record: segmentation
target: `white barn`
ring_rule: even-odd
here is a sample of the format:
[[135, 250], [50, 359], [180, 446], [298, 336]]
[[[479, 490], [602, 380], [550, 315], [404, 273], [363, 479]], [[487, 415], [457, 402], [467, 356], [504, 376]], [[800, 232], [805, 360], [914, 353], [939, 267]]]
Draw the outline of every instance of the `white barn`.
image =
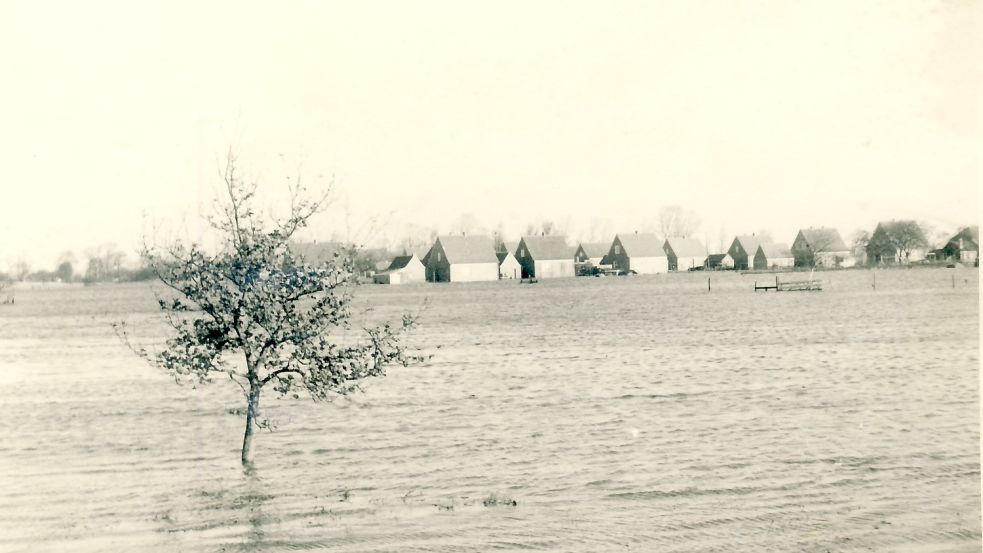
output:
[[448, 236], [439, 236], [424, 258], [426, 280], [432, 282], [454, 282], [493, 281], [499, 279], [499, 262], [495, 252], [493, 239], [486, 236]]
[[520, 241], [515, 251], [515, 256], [522, 267], [522, 278], [544, 278], [571, 277], [575, 276], [574, 249], [570, 247], [562, 236], [523, 236]]
[[668, 272], [668, 258], [662, 246], [663, 241], [654, 234], [644, 233], [618, 234], [609, 248], [608, 257], [614, 268], [623, 271], [633, 271], [639, 274], [655, 274]]
[[795, 267], [795, 258], [787, 244], [783, 243], [776, 243], [767, 242], [759, 244], [753, 259], [753, 268], [756, 270], [790, 268]]
[[687, 271], [694, 268], [703, 266], [705, 260], [707, 256], [707, 251], [704, 245], [698, 239], [679, 237], [668, 237], [664, 243], [663, 247], [668, 259], [668, 269], [671, 271]]
[[373, 276], [374, 282], [380, 284], [399, 284], [425, 281], [426, 271], [422, 261], [416, 254], [396, 256], [385, 270]]
[[517, 279], [521, 278], [522, 272], [522, 267], [516, 259], [513, 253], [509, 251], [500, 251], [495, 253], [499, 260], [499, 279]]

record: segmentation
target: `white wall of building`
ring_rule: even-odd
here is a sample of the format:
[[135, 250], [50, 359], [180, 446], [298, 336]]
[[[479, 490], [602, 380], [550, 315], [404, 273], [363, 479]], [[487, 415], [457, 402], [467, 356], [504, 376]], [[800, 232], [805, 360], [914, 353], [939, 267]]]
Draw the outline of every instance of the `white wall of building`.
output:
[[450, 268], [450, 282], [494, 281], [498, 280], [498, 262], [490, 263], [458, 264], [452, 264]]
[[664, 256], [659, 257], [631, 257], [629, 260], [629, 268], [639, 274], [656, 274], [668, 272], [668, 258]]

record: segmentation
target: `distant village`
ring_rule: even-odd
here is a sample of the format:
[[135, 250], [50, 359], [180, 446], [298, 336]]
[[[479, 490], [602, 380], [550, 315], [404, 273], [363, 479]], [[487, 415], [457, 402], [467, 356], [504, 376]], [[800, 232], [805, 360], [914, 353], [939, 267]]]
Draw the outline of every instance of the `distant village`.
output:
[[[851, 248], [835, 228], [802, 228], [791, 243], [777, 242], [753, 234], [735, 236], [726, 251], [713, 252], [699, 239], [682, 236], [661, 237], [654, 233], [616, 234], [610, 242], [581, 242], [573, 245], [562, 235], [523, 235], [518, 242], [504, 242], [497, 237], [462, 234], [436, 236], [429, 248], [392, 254], [384, 250], [359, 252], [363, 274], [379, 284], [397, 284], [417, 282], [467, 282], [506, 279], [539, 279], [564, 277], [668, 273], [672, 272], [733, 270], [750, 271], [773, 271], [803, 269], [826, 269], [907, 264], [956, 264], [978, 266], [979, 237], [978, 226], [966, 226], [939, 248], [930, 249], [921, 227], [915, 221], [888, 221], [879, 223], [871, 234], [859, 237]], [[295, 251], [311, 263], [322, 263], [334, 257], [344, 248], [339, 242], [307, 242], [294, 245]], [[375, 259], [370, 267], [364, 262]]]
[[[717, 251], [693, 236], [667, 236], [651, 232], [620, 233], [603, 242], [571, 242], [550, 224], [537, 231], [532, 227], [516, 242], [503, 241], [502, 236], [465, 233], [432, 236], [429, 242], [421, 241], [398, 252], [383, 248], [355, 248], [345, 241], [293, 242], [294, 253], [301, 255], [310, 263], [324, 263], [344, 251], [357, 274], [364, 280], [382, 284], [398, 284], [416, 282], [454, 282], [664, 273], [694, 271], [776, 271], [923, 264], [978, 266], [979, 237], [978, 226], [966, 226], [943, 242], [945, 236], [936, 237], [938, 247], [931, 248], [924, 229], [913, 220], [880, 222], [872, 232], [857, 232], [848, 245], [835, 228], [802, 228], [790, 243], [775, 241], [765, 234], [736, 235], [729, 243], [720, 240]], [[0, 287], [15, 282], [99, 283], [150, 280], [156, 275], [144, 262], [128, 263], [126, 255], [112, 244], [87, 250], [83, 271], [78, 271], [82, 264], [71, 252], [64, 252], [53, 270], [32, 270], [24, 262], [12, 264], [7, 273], [0, 272]]]

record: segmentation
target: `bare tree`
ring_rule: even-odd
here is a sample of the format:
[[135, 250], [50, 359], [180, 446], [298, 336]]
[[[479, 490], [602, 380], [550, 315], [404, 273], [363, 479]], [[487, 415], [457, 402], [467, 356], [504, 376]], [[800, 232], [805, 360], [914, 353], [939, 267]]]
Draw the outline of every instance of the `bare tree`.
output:
[[870, 241], [870, 233], [867, 231], [862, 229], [858, 229], [851, 234], [851, 244], [854, 255], [861, 257], [864, 253]]
[[539, 223], [530, 223], [526, 225], [524, 236], [533, 236], [537, 235], [550, 236], [558, 235], [562, 233], [559, 227], [552, 220], [544, 220]]
[[810, 268], [838, 266], [843, 262], [844, 258], [834, 253], [843, 252], [846, 248], [838, 232], [834, 229], [822, 227], [817, 229], [815, 228], [803, 229], [793, 245], [793, 252], [796, 257], [796, 265]]
[[414, 252], [425, 252], [431, 247], [436, 237], [436, 231], [413, 224], [409, 224], [405, 228], [401, 238], [396, 245], [397, 250], [402, 250], [405, 254], [410, 254]]
[[888, 238], [893, 246], [897, 248], [899, 259], [903, 259], [906, 262], [910, 261], [911, 253], [916, 249], [927, 247], [928, 243], [924, 233], [919, 224], [913, 221], [901, 221], [895, 225], [888, 233]]
[[478, 218], [474, 213], [468, 212], [460, 215], [451, 228], [451, 233], [456, 234], [472, 235], [479, 234], [485, 234], [487, 231]]
[[24, 281], [31, 272], [31, 265], [26, 259], [20, 258], [15, 262], [13, 269], [13, 276], [16, 281]]
[[[234, 156], [230, 154], [224, 176], [225, 196], [208, 222], [222, 239], [218, 253], [210, 253], [197, 244], [186, 245], [176, 242], [165, 247], [144, 246], [143, 255], [169, 293], [158, 297], [159, 306], [174, 334], [156, 354], [131, 345], [133, 350], [174, 377], [177, 382], [206, 383], [221, 375], [240, 386], [246, 403], [246, 422], [241, 455], [243, 465], [253, 461], [254, 429], [270, 425], [260, 417], [260, 393], [268, 387], [281, 396], [299, 397], [303, 394], [318, 402], [356, 391], [365, 378], [384, 375], [387, 366], [421, 361], [424, 357], [408, 353], [402, 342], [415, 317], [404, 315], [401, 324], [366, 328], [360, 338], [331, 332], [351, 328], [350, 302], [356, 279], [347, 255], [335, 254], [334, 260], [315, 267], [289, 249], [288, 240], [326, 205], [327, 194], [315, 200], [308, 199], [299, 181], [292, 185], [290, 211], [286, 217], [269, 222], [254, 210], [255, 184], [246, 184], [237, 176]], [[123, 323], [116, 325], [118, 334], [130, 345]]]
[[677, 205], [663, 207], [659, 210], [656, 218], [658, 227], [658, 231], [662, 237], [677, 236], [689, 236], [695, 233], [700, 227], [700, 222], [696, 214]]
[[587, 237], [587, 241], [594, 242], [600, 242], [611, 241], [615, 235], [610, 220], [599, 218], [601, 217], [591, 217], [589, 231]]
[[926, 240], [926, 247], [937, 249], [945, 246], [948, 241], [956, 232], [950, 229], [939, 228], [932, 224], [924, 221], [918, 223]]
[[928, 243], [919, 224], [910, 220], [892, 221], [879, 224], [869, 239], [867, 244], [868, 260], [872, 262], [883, 262], [887, 260], [901, 262], [909, 262], [912, 252], [917, 249], [927, 247]]

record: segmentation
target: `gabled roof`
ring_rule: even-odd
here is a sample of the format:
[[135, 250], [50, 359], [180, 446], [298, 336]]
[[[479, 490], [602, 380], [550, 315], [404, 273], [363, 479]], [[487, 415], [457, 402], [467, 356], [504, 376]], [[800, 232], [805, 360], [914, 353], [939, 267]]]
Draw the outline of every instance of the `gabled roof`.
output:
[[503, 252], [499, 251], [501, 252], [496, 252], [496, 256], [498, 259], [499, 264], [503, 263], [507, 257], [512, 256], [514, 260], [514, 255], [511, 251], [507, 251]]
[[[960, 238], [971, 243], [967, 245], [979, 247], [979, 227], [974, 225], [975, 226], [966, 227], [961, 230], [948, 241], [948, 243], [954, 243], [958, 244]], [[966, 249], [967, 244], [963, 243], [963, 248]]]
[[735, 237], [734, 242], [739, 242], [741, 246], [749, 256], [753, 256], [762, 242], [761, 237], [754, 235], [739, 235]]
[[602, 258], [609, 252], [611, 244], [610, 242], [581, 242], [579, 246], [588, 258]]
[[629, 257], [667, 257], [663, 247], [663, 241], [658, 238], [655, 234], [647, 233], [633, 233], [631, 234], [620, 234], [616, 236]]
[[673, 237], [668, 237], [665, 242], [665, 246], [670, 249], [674, 253], [676, 257], [702, 257], [706, 255], [706, 249], [702, 243], [697, 239], [693, 238]]
[[573, 259], [575, 251], [567, 244], [565, 238], [561, 236], [523, 236], [521, 241], [524, 243], [528, 252], [528, 256], [535, 260], [543, 261], [548, 260], [560, 260]]
[[717, 253], [715, 254], [711, 254], [705, 259], [711, 264], [719, 264], [730, 254], [726, 253]]
[[466, 236], [446, 235], [437, 238], [449, 263], [498, 263], [492, 238], [485, 236]]
[[412, 260], [417, 255], [413, 254], [408, 255], [403, 255], [395, 257], [386, 269], [386, 271], [393, 271], [405, 268]]
[[805, 241], [812, 250], [823, 252], [833, 252], [848, 251], [849, 249], [836, 229], [824, 227], [801, 229], [800, 233]]
[[792, 258], [793, 256], [787, 244], [781, 243], [764, 242], [760, 244], [758, 250], [762, 252], [766, 259]]

